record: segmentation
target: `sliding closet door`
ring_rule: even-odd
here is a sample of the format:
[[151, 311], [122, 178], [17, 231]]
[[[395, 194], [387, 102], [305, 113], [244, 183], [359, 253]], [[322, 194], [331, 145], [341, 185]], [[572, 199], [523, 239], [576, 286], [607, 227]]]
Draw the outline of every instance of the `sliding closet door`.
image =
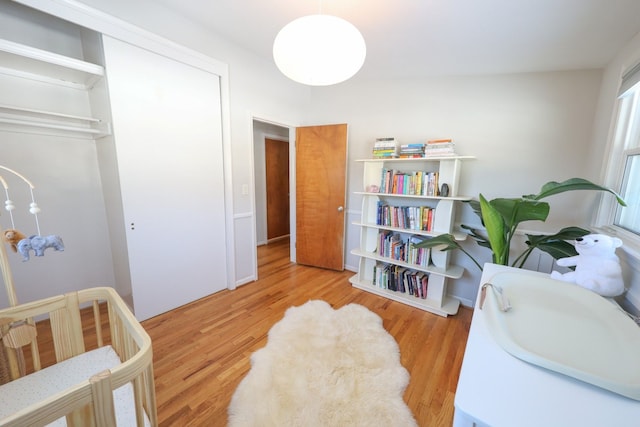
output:
[[129, 257], [135, 317], [143, 320], [223, 289], [227, 287], [225, 235], [225, 215], [220, 91], [219, 76], [111, 38], [104, 37], [104, 49], [107, 74]]

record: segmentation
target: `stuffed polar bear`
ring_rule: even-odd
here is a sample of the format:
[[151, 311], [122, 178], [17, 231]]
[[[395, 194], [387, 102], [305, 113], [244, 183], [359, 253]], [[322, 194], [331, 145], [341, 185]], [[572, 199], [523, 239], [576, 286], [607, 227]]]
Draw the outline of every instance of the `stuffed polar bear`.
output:
[[565, 267], [575, 266], [575, 271], [568, 272], [563, 274], [556, 271], [551, 272], [551, 278], [573, 283], [595, 292], [605, 297], [613, 297], [622, 294], [625, 290], [619, 259], [615, 253], [616, 248], [622, 246], [622, 241], [618, 238], [600, 234], [589, 234], [575, 240], [575, 248], [579, 255], [557, 259], [557, 265]]

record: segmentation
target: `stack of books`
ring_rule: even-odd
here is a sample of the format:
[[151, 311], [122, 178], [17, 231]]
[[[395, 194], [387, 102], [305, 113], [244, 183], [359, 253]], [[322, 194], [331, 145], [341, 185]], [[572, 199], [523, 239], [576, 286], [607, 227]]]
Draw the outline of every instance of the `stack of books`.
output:
[[425, 145], [421, 143], [414, 143], [412, 144], [403, 144], [400, 146], [399, 157], [402, 158], [420, 158], [425, 156]]
[[425, 157], [451, 156], [455, 155], [455, 145], [451, 139], [438, 139], [436, 140], [429, 140], [425, 145]]
[[396, 265], [389, 264], [378, 261], [374, 267], [372, 284], [377, 287], [407, 294], [422, 299], [426, 299], [428, 295], [428, 274]]
[[392, 137], [388, 137], [384, 138], [376, 138], [373, 149], [373, 158], [392, 158], [397, 157], [398, 153], [398, 144], [396, 139]]
[[376, 225], [399, 228], [407, 230], [415, 230], [432, 231], [433, 223], [433, 217], [434, 209], [426, 206], [394, 206], [386, 204], [381, 201], [377, 201], [377, 208]]
[[408, 172], [392, 169], [382, 168], [381, 175], [380, 185], [375, 192], [393, 194], [421, 195], [426, 196], [437, 196], [439, 185], [439, 172], [430, 172], [422, 171]]

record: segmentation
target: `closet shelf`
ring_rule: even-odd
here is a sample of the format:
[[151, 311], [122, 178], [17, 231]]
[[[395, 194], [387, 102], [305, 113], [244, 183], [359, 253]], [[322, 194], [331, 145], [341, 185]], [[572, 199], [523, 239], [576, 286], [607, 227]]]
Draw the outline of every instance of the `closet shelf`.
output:
[[47, 111], [0, 104], [0, 129], [4, 130], [60, 136], [66, 136], [85, 139], [96, 139], [110, 134], [110, 125], [96, 118], [79, 116]]
[[99, 65], [25, 45], [4, 39], [0, 39], [0, 62], [3, 66], [0, 71], [4, 73], [63, 85], [78, 86], [84, 88], [90, 87], [99, 79], [105, 75], [104, 68]]

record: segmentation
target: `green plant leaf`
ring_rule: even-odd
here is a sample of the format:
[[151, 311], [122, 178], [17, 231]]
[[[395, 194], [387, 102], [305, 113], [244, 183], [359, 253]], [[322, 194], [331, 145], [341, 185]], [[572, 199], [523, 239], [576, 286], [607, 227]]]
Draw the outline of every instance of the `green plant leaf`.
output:
[[460, 249], [460, 244], [456, 240], [453, 235], [449, 234], [443, 234], [425, 240], [419, 243], [415, 244], [415, 247], [422, 248], [433, 248], [439, 246], [443, 246], [442, 248], [438, 248], [442, 251], [447, 251], [456, 249]]
[[[546, 221], [550, 210], [550, 204], [539, 200], [547, 197], [569, 191], [584, 190], [605, 191], [613, 194], [620, 205], [626, 206], [624, 200], [612, 190], [581, 178], [572, 178], [562, 182], [551, 181], [543, 185], [539, 194], [524, 195], [520, 198], [498, 198], [488, 201], [481, 193], [478, 200], [466, 201], [481, 221], [486, 230], [486, 237], [483, 229], [479, 230], [470, 226], [461, 225], [475, 241], [479, 245], [492, 251], [493, 262], [502, 265], [509, 265], [510, 245], [520, 223], [526, 221]], [[527, 235], [527, 242], [528, 248], [517, 257], [513, 265], [522, 267], [534, 249], [538, 248], [556, 258], [571, 256], [575, 254], [575, 247], [567, 240], [573, 240], [590, 232], [579, 227], [567, 227], [552, 235]], [[477, 262], [469, 253], [465, 252], [461, 244], [456, 245], [472, 259], [481, 268]], [[452, 246], [445, 250], [453, 250]]]
[[441, 251], [448, 251], [456, 249], [460, 250], [472, 260], [478, 268], [482, 271], [482, 267], [474, 257], [462, 247], [462, 245], [457, 241], [453, 235], [449, 234], [442, 234], [416, 244], [416, 247], [428, 248], [437, 249]]
[[583, 236], [590, 233], [590, 231], [579, 227], [571, 226], [562, 229], [556, 233], [552, 235], [533, 235], [527, 234], [527, 245], [536, 247], [538, 245], [548, 242], [559, 240], [565, 241], [570, 240], [574, 240], [579, 237]]
[[479, 197], [483, 221], [487, 231], [488, 238], [493, 254], [493, 261], [497, 264], [504, 265], [508, 265], [508, 256], [507, 237], [505, 231], [505, 223], [503, 217], [497, 209], [495, 208], [480, 193]]
[[538, 249], [549, 254], [555, 259], [573, 256], [577, 254], [574, 245], [566, 240], [572, 240], [590, 233], [590, 231], [579, 227], [572, 226], [564, 228], [552, 235], [535, 235], [527, 234], [527, 239], [526, 244], [530, 247], [520, 258], [522, 266], [533, 249]]
[[522, 222], [531, 220], [544, 221], [547, 219], [550, 207], [548, 203], [525, 199], [517, 198], [498, 198], [490, 201], [490, 204], [501, 214], [505, 221], [505, 225], [510, 229], [515, 228]]
[[585, 179], [579, 178], [572, 178], [559, 183], [554, 181], [551, 181], [543, 185], [539, 193], [535, 195], [525, 195], [524, 198], [537, 200], [568, 191], [585, 190], [604, 191], [613, 194], [616, 198], [618, 203], [623, 206], [626, 206], [625, 201], [614, 191], [610, 189], [593, 183]]
[[461, 228], [462, 228], [469, 231], [469, 235], [476, 241], [478, 245], [491, 249], [491, 246], [487, 238], [483, 235], [479, 233], [478, 233], [476, 229], [466, 225], [462, 224], [461, 223]]
[[544, 242], [537, 246], [538, 249], [549, 254], [555, 259], [569, 257], [577, 255], [574, 245], [562, 240], [555, 240], [557, 241]]
[[482, 217], [481, 213], [480, 202], [477, 200], [472, 199], [472, 200], [465, 201], [472, 209], [477, 216], [481, 218]]

